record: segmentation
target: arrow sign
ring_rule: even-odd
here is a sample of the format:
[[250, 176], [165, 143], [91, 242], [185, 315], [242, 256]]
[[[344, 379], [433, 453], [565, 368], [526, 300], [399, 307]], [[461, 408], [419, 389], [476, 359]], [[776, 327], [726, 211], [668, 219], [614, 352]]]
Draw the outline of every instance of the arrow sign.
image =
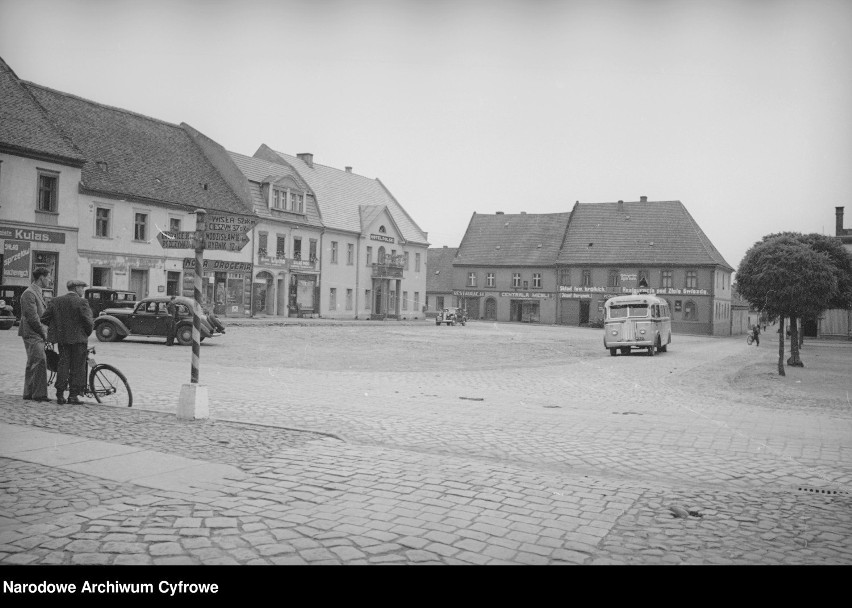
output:
[[157, 239], [163, 249], [195, 249], [194, 240], [195, 232], [161, 232], [157, 235]]
[[205, 232], [205, 249], [212, 250], [241, 251], [250, 240], [248, 236], [245, 232], [218, 232], [209, 230]]
[[241, 233], [245, 234], [253, 228], [257, 222], [257, 219], [248, 217], [225, 214], [212, 214], [207, 218], [205, 228], [207, 233]]

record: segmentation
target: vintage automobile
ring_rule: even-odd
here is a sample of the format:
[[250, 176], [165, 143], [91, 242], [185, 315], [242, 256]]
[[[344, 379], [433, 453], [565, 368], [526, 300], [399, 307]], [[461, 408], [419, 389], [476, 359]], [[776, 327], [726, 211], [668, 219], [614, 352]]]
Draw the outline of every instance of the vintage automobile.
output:
[[97, 317], [104, 310], [108, 308], [134, 308], [137, 302], [136, 292], [103, 287], [92, 286], [85, 289], [84, 296], [90, 306], [94, 317]]
[[[7, 306], [12, 307], [13, 324], [18, 324], [21, 315], [20, 302], [20, 295], [29, 287], [26, 285], [0, 285], [0, 299], [4, 300]], [[4, 325], [8, 324], [8, 319], [2, 324]]]
[[445, 308], [437, 314], [435, 322], [438, 326], [445, 322], [448, 325], [455, 325], [458, 323], [463, 326], [466, 324], [467, 318], [462, 308], [452, 307], [450, 308]]
[[[170, 296], [148, 297], [138, 302], [134, 308], [110, 308], [103, 310], [94, 322], [94, 331], [99, 340], [105, 342], [119, 341], [129, 336], [167, 336], [168, 318], [167, 306]], [[181, 345], [192, 345], [193, 315], [191, 311], [197, 306], [193, 299], [177, 296], [175, 300], [177, 307], [177, 318], [175, 330], [176, 340]], [[221, 323], [199, 309], [201, 320], [201, 340], [221, 335]]]
[[12, 328], [16, 321], [13, 311], [13, 307], [6, 304], [5, 300], [0, 299], [0, 330], [8, 330]]

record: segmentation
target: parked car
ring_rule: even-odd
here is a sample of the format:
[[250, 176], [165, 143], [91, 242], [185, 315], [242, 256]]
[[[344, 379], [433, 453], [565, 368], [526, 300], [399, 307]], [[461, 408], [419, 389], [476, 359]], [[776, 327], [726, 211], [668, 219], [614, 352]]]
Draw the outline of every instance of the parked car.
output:
[[16, 319], [14, 315], [12, 306], [6, 304], [5, 300], [0, 299], [0, 330], [9, 330], [14, 326]]
[[20, 300], [20, 296], [28, 287], [28, 285], [2, 285], [0, 288], [0, 299], [4, 300], [7, 306], [12, 306], [12, 315], [15, 319], [14, 324], [18, 324], [21, 315]]
[[[171, 296], [148, 297], [138, 302], [134, 308], [106, 308], [95, 318], [94, 330], [98, 340], [105, 342], [119, 341], [129, 336], [167, 336], [168, 320], [167, 304]], [[197, 306], [193, 299], [177, 296], [175, 300], [177, 307], [177, 318], [175, 330], [176, 340], [181, 345], [192, 345], [193, 315], [192, 311]], [[221, 322], [216, 319], [212, 320], [199, 308], [201, 319], [201, 340], [221, 335], [217, 328], [217, 323], [221, 328]]]
[[107, 287], [89, 287], [84, 291], [84, 296], [88, 302], [94, 317], [99, 316], [100, 312], [108, 308], [134, 308], [137, 302], [137, 297], [136, 293], [132, 291], [120, 290]]
[[436, 325], [440, 325], [445, 322], [448, 325], [456, 325], [457, 322], [463, 326], [466, 324], [467, 318], [462, 308], [452, 307], [450, 308], [445, 308], [436, 315]]

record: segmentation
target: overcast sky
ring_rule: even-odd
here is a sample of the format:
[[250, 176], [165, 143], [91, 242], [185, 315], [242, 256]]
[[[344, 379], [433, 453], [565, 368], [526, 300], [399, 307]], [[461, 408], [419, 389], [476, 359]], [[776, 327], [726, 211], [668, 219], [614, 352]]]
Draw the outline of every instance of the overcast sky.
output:
[[0, 0], [0, 55], [22, 79], [174, 123], [186, 122], [230, 150], [251, 156], [262, 143], [289, 154], [313, 152], [315, 162], [381, 180], [428, 235], [432, 246], [458, 246], [473, 213], [546, 213], [570, 210], [574, 203], [680, 199], [734, 269], [748, 248], [765, 234], [785, 230], [834, 234], [835, 206], [846, 206], [848, 228], [852, 221], [852, 0], [709, 1], [357, 0], [144, 0]]

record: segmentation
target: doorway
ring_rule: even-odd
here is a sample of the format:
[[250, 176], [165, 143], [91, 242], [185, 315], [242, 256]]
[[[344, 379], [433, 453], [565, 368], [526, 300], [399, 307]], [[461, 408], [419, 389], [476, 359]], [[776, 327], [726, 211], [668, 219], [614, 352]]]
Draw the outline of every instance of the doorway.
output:
[[148, 270], [134, 269], [130, 269], [130, 291], [135, 292], [137, 301], [141, 300], [148, 296]]
[[590, 308], [590, 300], [580, 300], [579, 323], [580, 325], [589, 324]]

